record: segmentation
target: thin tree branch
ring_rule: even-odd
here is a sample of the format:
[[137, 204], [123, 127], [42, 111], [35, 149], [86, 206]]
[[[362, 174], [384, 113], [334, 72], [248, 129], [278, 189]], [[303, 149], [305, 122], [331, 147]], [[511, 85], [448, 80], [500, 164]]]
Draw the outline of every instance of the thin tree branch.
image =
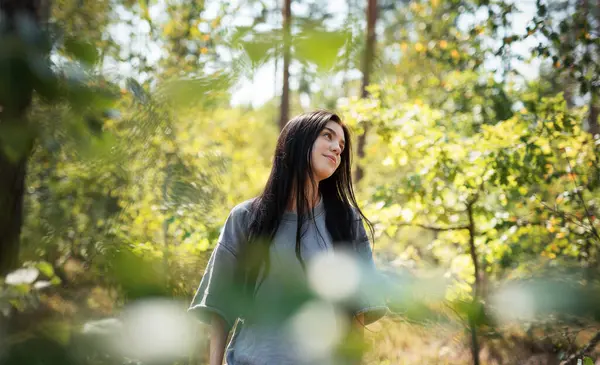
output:
[[401, 226], [408, 226], [417, 227], [437, 232], [447, 231], [464, 230], [469, 230], [469, 225], [450, 227], [443, 227], [433, 226], [417, 223], [399, 223], [396, 225]]
[[566, 365], [575, 364], [576, 360], [580, 359], [591, 350], [599, 343], [600, 343], [600, 331], [598, 331], [590, 341], [589, 343], [584, 346], [581, 350], [576, 353], [572, 355], [563, 362], [560, 363], [560, 365]]
[[574, 171], [571, 165], [569, 158], [565, 154], [565, 158], [571, 172], [569, 175], [573, 183], [575, 191], [580, 200], [585, 212], [587, 218], [590, 225], [591, 232], [592, 232], [596, 239], [600, 241], [600, 235], [596, 229], [591, 219], [591, 215], [580, 190], [577, 186], [578, 185], [575, 179], [574, 175]]
[[545, 208], [558, 215], [572, 223], [578, 226], [587, 230], [589, 230], [589, 227], [588, 227], [578, 220], [576, 216], [574, 216], [571, 214], [561, 211], [551, 207], [551, 206], [544, 202], [540, 200], [540, 204], [545, 207]]

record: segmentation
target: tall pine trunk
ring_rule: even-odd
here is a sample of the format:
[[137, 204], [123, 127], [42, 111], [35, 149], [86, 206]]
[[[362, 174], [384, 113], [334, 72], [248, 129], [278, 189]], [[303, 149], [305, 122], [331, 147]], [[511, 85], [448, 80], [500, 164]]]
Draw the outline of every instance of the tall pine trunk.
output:
[[[0, 131], [6, 139], [0, 139], [0, 275], [5, 275], [18, 266], [19, 248], [19, 242], [23, 218], [23, 200], [25, 189], [25, 180], [28, 158], [33, 146], [32, 139], [28, 132], [28, 125], [26, 114], [32, 100], [33, 86], [28, 76], [29, 66], [26, 53], [16, 47], [9, 49], [2, 49], [2, 62], [7, 69], [14, 70], [10, 74], [6, 73], [0, 82], [3, 86], [0, 90]], [[41, 22], [47, 15], [48, 1], [42, 0], [0, 0], [0, 11], [3, 17], [0, 29], [0, 37], [19, 39], [18, 22], [27, 19], [39, 26]], [[22, 141], [20, 146], [7, 145], [9, 134]]]
[[[600, 93], [597, 88], [591, 88], [591, 94], [589, 111], [588, 120], [589, 132], [593, 135], [600, 134], [600, 127], [598, 119], [600, 115]], [[596, 26], [596, 33], [600, 35], [600, 0], [596, 0], [596, 6], [592, 6], [593, 11], [590, 15], [594, 18]], [[597, 58], [600, 53], [600, 46], [597, 44], [593, 45], [588, 46], [592, 48], [592, 53], [596, 55]], [[585, 6], [588, 8], [589, 10], [589, 6]]]
[[26, 164], [26, 158], [24, 157], [15, 161], [6, 157], [2, 152], [0, 154], [0, 188], [0, 276], [4, 276], [18, 266], [19, 246], [19, 240], [23, 218], [23, 199], [25, 186]]
[[[366, 13], [367, 19], [367, 27], [365, 48], [362, 69], [363, 78], [361, 88], [361, 97], [366, 99], [369, 95], [367, 87], [370, 83], [370, 78], [372, 70], [375, 51], [376, 37], [375, 29], [377, 18], [377, 0], [368, 0]], [[367, 124], [364, 125], [363, 132], [359, 137], [357, 143], [357, 156], [359, 161], [364, 157], [366, 140], [368, 129]], [[364, 174], [363, 167], [358, 163], [355, 175], [355, 182], [358, 183], [362, 178]]]
[[291, 0], [283, 0], [284, 4], [282, 14], [283, 12], [283, 82], [281, 99], [280, 110], [280, 115], [279, 124], [281, 130], [283, 128], [289, 119], [289, 97], [290, 99], [289, 90], [289, 69], [291, 61]]
[[591, 94], [588, 119], [589, 132], [593, 135], [600, 134], [600, 127], [598, 119], [600, 115], [600, 97], [598, 91], [592, 91]]

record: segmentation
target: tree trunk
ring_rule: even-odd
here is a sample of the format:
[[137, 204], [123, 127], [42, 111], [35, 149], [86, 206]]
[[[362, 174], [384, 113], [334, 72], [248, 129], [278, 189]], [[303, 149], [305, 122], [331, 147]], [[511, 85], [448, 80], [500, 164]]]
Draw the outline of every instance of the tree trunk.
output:
[[280, 115], [279, 124], [281, 130], [283, 128], [289, 119], [289, 70], [291, 59], [291, 0], [284, 0], [283, 13], [283, 82], [281, 99], [280, 110]]
[[[0, 124], [3, 134], [14, 133], [23, 133], [25, 146], [18, 146], [18, 152], [6, 145], [6, 141], [0, 141], [0, 275], [5, 275], [18, 266], [19, 246], [19, 241], [23, 219], [23, 199], [25, 188], [25, 180], [27, 159], [32, 148], [31, 138], [27, 135], [27, 126], [26, 113], [31, 103], [33, 91], [33, 86], [23, 72], [13, 73], [6, 79], [0, 80], [11, 93], [0, 93]], [[0, 37], [19, 37], [17, 19], [29, 18], [39, 26], [41, 19], [47, 18], [48, 2], [43, 0], [0, 0], [0, 12], [4, 17], [4, 25], [0, 31]], [[8, 50], [8, 57], [6, 61], [10, 69], [26, 71], [28, 66], [27, 60], [16, 49]]]
[[[366, 87], [370, 84], [370, 77], [372, 72], [372, 68], [375, 50], [376, 38], [375, 28], [377, 19], [377, 0], [368, 0], [366, 15], [367, 17], [367, 24], [366, 41], [363, 62], [363, 68], [362, 72], [363, 76], [361, 90], [361, 98], [367, 98], [369, 94]], [[368, 130], [368, 126], [365, 124], [363, 129], [363, 133], [359, 136], [357, 144], [357, 156], [359, 161], [364, 157], [365, 151], [366, 138]], [[362, 179], [364, 172], [360, 164], [357, 164], [357, 167], [355, 177], [355, 182], [357, 183]]]
[[[584, 30], [583, 23], [592, 24], [596, 23], [596, 31], [600, 32], [600, 12], [597, 8], [600, 4], [600, 0], [597, 0], [597, 7], [592, 5], [593, 11], [590, 11], [590, 7], [589, 0], [581, 0], [578, 4], [579, 9], [577, 9], [579, 18], [579, 26], [575, 28], [576, 33]], [[598, 91], [592, 87], [590, 87], [590, 97], [588, 117], [588, 130], [590, 134], [595, 135], [600, 133], [600, 127], [598, 123], [598, 119], [600, 110]], [[597, 45], [590, 44], [585, 46], [588, 53], [592, 54], [598, 54]]]
[[598, 119], [600, 115], [600, 109], [599, 102], [600, 98], [597, 91], [591, 91], [591, 97], [589, 110], [588, 121], [589, 132], [594, 136], [597, 134], [600, 134], [600, 127]]
[[480, 269], [479, 260], [475, 244], [475, 235], [476, 235], [473, 211], [473, 207], [475, 200], [467, 205], [467, 210], [469, 221], [468, 229], [469, 233], [469, 250], [474, 269], [475, 280], [473, 286], [473, 294], [472, 307], [470, 311], [468, 320], [470, 329], [471, 339], [471, 350], [473, 362], [474, 365], [480, 365], [480, 360], [479, 354], [480, 352], [480, 346], [477, 333], [478, 324], [476, 322], [475, 318], [478, 314], [482, 288], [482, 279]]
[[19, 240], [23, 218], [22, 206], [25, 186], [26, 158], [20, 159], [16, 162], [8, 159], [3, 153], [0, 153], [0, 173], [1, 177], [0, 182], [0, 222], [0, 276], [3, 276], [18, 267], [19, 245]]
[[[589, 132], [593, 135], [600, 134], [600, 127], [598, 119], [600, 115], [600, 92], [596, 89], [592, 88], [591, 93], [590, 108], [589, 112], [588, 119]], [[596, 33], [600, 35], [600, 0], [597, 0], [597, 5], [594, 7], [595, 9], [592, 15], [595, 19], [596, 27]], [[597, 56], [600, 50], [600, 46], [597, 44], [592, 46], [596, 51], [592, 50]]]

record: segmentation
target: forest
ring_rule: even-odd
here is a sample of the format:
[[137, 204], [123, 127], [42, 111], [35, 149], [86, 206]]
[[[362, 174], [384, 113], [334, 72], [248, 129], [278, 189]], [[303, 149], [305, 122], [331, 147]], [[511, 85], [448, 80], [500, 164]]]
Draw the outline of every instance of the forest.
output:
[[346, 338], [335, 330], [335, 312], [324, 301], [337, 297], [351, 275], [342, 271], [334, 282], [323, 283], [287, 317], [307, 353], [333, 353], [333, 364], [562, 364], [600, 365], [600, 0], [0, 0], [0, 365], [208, 365], [207, 328], [186, 313], [229, 212], [234, 206], [261, 193], [269, 174], [277, 137], [287, 120], [305, 111], [324, 109], [336, 112], [353, 133], [353, 182], [359, 206], [373, 224], [373, 257], [384, 280], [370, 289], [385, 296], [389, 311], [385, 318], [366, 327], [363, 339]]

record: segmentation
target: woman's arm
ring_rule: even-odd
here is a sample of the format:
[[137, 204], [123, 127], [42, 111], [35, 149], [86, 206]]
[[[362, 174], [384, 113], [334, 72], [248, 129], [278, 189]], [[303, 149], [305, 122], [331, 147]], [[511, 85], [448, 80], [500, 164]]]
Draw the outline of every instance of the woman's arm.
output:
[[211, 320], [209, 360], [209, 365], [222, 365], [225, 349], [225, 344], [227, 337], [227, 333], [225, 330], [225, 323], [223, 319], [217, 314], [213, 314]]

